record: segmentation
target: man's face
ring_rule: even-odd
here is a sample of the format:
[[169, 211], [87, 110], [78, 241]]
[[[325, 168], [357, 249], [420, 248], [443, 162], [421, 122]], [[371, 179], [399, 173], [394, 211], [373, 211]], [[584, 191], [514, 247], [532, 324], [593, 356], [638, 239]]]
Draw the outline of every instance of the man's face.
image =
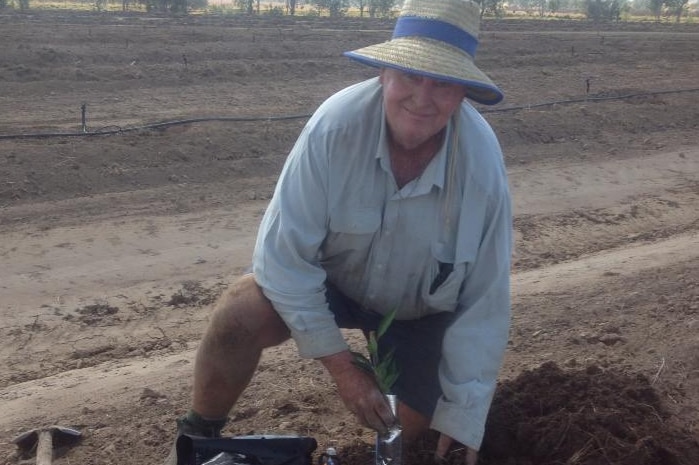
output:
[[459, 106], [465, 96], [465, 87], [455, 83], [440, 81], [426, 77], [389, 68], [382, 68], [380, 75], [380, 81], [383, 87], [383, 96], [387, 120], [393, 142], [408, 150], [416, 148], [440, 132], [446, 125], [452, 114]]

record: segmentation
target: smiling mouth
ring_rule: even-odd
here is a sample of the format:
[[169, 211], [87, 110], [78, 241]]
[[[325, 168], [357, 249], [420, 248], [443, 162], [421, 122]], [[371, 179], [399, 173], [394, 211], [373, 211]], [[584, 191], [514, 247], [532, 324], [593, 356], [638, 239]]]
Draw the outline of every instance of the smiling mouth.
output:
[[421, 119], [421, 120], [433, 118], [436, 115], [434, 115], [430, 113], [426, 113], [416, 112], [407, 108], [405, 108], [406, 113], [411, 117], [417, 119]]

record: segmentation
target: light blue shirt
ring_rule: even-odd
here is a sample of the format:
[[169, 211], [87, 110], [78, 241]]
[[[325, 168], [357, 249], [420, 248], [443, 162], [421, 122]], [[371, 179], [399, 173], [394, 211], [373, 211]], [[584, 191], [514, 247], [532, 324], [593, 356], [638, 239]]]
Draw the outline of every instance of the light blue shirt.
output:
[[[344, 294], [373, 311], [385, 314], [397, 308], [397, 319], [413, 319], [439, 312], [455, 312], [457, 317], [445, 333], [439, 376], [443, 393], [432, 420], [432, 427], [475, 449], [479, 448], [508, 337], [510, 314], [509, 281], [511, 250], [511, 210], [507, 179], [500, 146], [490, 126], [468, 102], [464, 101], [456, 118], [451, 118], [442, 147], [421, 175], [399, 190], [391, 173], [381, 86], [377, 77], [342, 90], [322, 104], [305, 126], [287, 160], [259, 230], [253, 260], [255, 279], [289, 328], [302, 357], [317, 358], [348, 349], [325, 299], [325, 279], [335, 284]], [[429, 292], [441, 262], [453, 264], [453, 271], [433, 293]]]

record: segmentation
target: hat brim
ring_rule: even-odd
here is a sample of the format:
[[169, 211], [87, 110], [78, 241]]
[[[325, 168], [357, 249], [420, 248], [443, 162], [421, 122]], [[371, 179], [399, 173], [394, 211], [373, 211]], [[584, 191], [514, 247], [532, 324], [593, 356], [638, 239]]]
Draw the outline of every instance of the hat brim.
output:
[[470, 56], [456, 48], [431, 39], [420, 37], [404, 37], [393, 39], [389, 41], [344, 53], [345, 56], [364, 64], [375, 67], [387, 67], [414, 73], [436, 79], [463, 84], [467, 89], [467, 98], [486, 105], [493, 105], [499, 103], [504, 97], [502, 91], [492, 82], [488, 76], [475, 66]]

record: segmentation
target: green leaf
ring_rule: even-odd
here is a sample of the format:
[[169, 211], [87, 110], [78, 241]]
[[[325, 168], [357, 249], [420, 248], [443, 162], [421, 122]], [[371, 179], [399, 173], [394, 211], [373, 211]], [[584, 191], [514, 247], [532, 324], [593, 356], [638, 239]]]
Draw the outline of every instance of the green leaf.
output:
[[377, 381], [383, 393], [389, 393], [398, 377], [399, 373], [394, 358], [395, 348], [392, 348], [379, 363], [374, 366], [374, 370], [376, 374]]
[[399, 374], [396, 368], [395, 363], [385, 363], [381, 366], [376, 368], [376, 376], [379, 387], [383, 393], [389, 393], [391, 390], [397, 379]]
[[397, 311], [397, 307], [383, 317], [379, 325], [377, 332], [377, 338], [381, 338], [389, 328], [395, 318]]
[[369, 353], [371, 360], [373, 364], [377, 364], [379, 356], [378, 351], [378, 341], [375, 332], [371, 331], [369, 335], [369, 339], [367, 343], [367, 349]]
[[351, 353], [353, 356], [353, 362], [356, 366], [372, 376], [376, 376], [375, 372], [374, 367], [370, 360], [363, 354], [356, 352], [352, 351]]
[[395, 355], [396, 348], [394, 347], [393, 346], [385, 356], [384, 358], [392, 361]]
[[361, 369], [374, 377], [380, 390], [385, 394], [390, 392], [399, 375], [399, 371], [394, 359], [395, 347], [390, 349], [384, 357], [379, 357], [379, 350], [378, 341], [386, 332], [394, 320], [397, 311], [393, 310], [383, 317], [378, 327], [377, 331], [370, 331], [367, 339], [367, 350], [369, 357], [357, 352], [351, 352], [354, 358], [353, 363]]
[[393, 386], [397, 380], [399, 376], [399, 374], [397, 370], [396, 370], [385, 378], [382, 383], [383, 385], [383, 389], [382, 387], [383, 392], [387, 394], [392, 392], [391, 391]]

